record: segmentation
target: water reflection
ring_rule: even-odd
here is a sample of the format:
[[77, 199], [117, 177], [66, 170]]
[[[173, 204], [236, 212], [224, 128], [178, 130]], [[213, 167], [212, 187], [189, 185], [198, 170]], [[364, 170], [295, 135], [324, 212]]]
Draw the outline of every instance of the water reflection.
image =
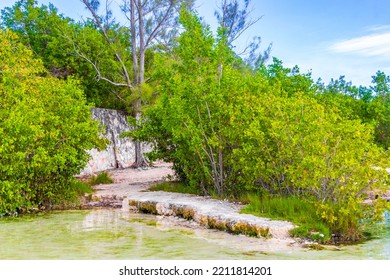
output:
[[214, 230], [207, 230], [194, 223], [170, 217], [157, 217], [150, 215], [132, 214], [127, 211], [117, 210], [94, 210], [90, 211], [68, 211], [44, 214], [11, 219], [0, 219], [0, 259], [7, 259], [390, 259], [390, 234], [389, 225], [390, 215], [386, 214], [387, 226], [379, 238], [363, 244], [351, 246], [332, 247], [328, 250], [316, 251], [301, 248], [287, 241], [266, 240], [241, 236], [234, 236], [227, 233]]

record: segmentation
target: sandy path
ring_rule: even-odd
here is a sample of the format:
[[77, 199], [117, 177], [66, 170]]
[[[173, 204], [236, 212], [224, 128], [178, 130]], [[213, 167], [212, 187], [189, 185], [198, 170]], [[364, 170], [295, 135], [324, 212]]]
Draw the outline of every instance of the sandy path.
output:
[[115, 182], [113, 184], [101, 185], [96, 186], [96, 191], [95, 195], [98, 197], [110, 196], [117, 195], [115, 196], [126, 197], [129, 193], [139, 192], [147, 189], [150, 185], [154, 183], [163, 181], [168, 175], [173, 176], [173, 171], [171, 168], [171, 164], [161, 163], [162, 164], [157, 164], [153, 167], [134, 169], [130, 168], [126, 169], [107, 171]]
[[174, 172], [171, 168], [171, 164], [163, 163], [159, 163], [152, 167], [135, 169], [131, 168], [106, 171], [115, 182], [111, 184], [103, 184], [94, 186], [95, 193], [88, 199], [82, 203], [84, 208], [97, 207], [113, 207], [117, 208], [122, 207], [123, 200], [129, 195], [146, 190], [151, 184], [164, 181], [167, 176], [173, 176]]

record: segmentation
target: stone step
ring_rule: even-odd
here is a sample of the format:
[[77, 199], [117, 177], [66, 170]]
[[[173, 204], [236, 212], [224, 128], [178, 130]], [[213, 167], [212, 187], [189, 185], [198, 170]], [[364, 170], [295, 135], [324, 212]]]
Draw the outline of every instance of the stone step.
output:
[[128, 200], [129, 206], [137, 208], [140, 212], [149, 213], [157, 215], [176, 216], [194, 221], [208, 228], [223, 230], [237, 234], [242, 234], [259, 237], [282, 239], [290, 238], [289, 231], [295, 227], [291, 222], [273, 220], [266, 218], [257, 217], [253, 215], [238, 213], [243, 206], [225, 201], [192, 195], [177, 193], [159, 192], [141, 192], [128, 195]]

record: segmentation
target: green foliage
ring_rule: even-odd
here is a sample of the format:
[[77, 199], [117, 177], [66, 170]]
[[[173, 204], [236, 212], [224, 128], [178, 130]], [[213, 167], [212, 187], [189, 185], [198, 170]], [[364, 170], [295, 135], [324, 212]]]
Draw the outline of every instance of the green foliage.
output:
[[303, 237], [322, 242], [328, 242], [331, 238], [331, 231], [329, 227], [313, 209], [315, 206], [313, 202], [305, 199], [291, 196], [287, 197], [280, 196], [260, 195], [253, 195], [248, 195], [249, 204], [246, 207], [242, 209], [242, 213], [252, 214], [263, 217], [267, 217], [273, 219], [281, 219], [290, 221], [299, 226], [292, 230], [292, 235], [296, 237]]
[[375, 135], [377, 143], [378, 143], [385, 148], [390, 148], [390, 77], [385, 75], [382, 71], [378, 71], [375, 76], [372, 76], [373, 80], [372, 81], [373, 85], [371, 88], [374, 93], [374, 96], [369, 104], [367, 110], [371, 120], [375, 125]]
[[[234, 48], [234, 42], [249, 28], [262, 18], [252, 19], [250, 16], [250, 0], [246, 0], [243, 2], [234, 0], [226, 1], [219, 1], [218, 10], [215, 10], [214, 15], [215, 15], [221, 30], [223, 32], [226, 39], [226, 43], [232, 48]], [[261, 40], [261, 36], [255, 36], [245, 49], [245, 53], [247, 53], [245, 60], [246, 66], [252, 68], [256, 68], [261, 65], [262, 65], [268, 60], [272, 45], [269, 45], [267, 49], [263, 52], [259, 51]]]
[[78, 195], [78, 197], [84, 196], [86, 194], [92, 194], [94, 191], [92, 187], [89, 183], [77, 180], [74, 180], [73, 184], [74, 188], [76, 191]]
[[337, 80], [333, 80], [326, 86], [322, 85], [318, 85], [316, 99], [322, 104], [327, 107], [328, 110], [332, 110], [339, 114], [341, 117], [352, 120], [358, 120], [374, 128], [374, 135], [375, 143], [386, 149], [390, 147], [390, 86], [390, 78], [380, 71], [378, 71], [375, 76], [372, 76], [372, 86], [369, 88], [361, 86], [357, 87], [350, 82], [346, 82], [343, 75]]
[[[379, 200], [370, 206], [363, 206], [362, 202], [368, 190], [374, 190], [378, 192], [386, 190], [388, 176], [383, 167], [389, 166], [389, 157], [384, 151], [373, 143], [373, 131], [371, 126], [363, 124], [357, 120], [344, 119], [335, 112], [321, 105], [312, 96], [296, 95], [288, 98], [266, 94], [258, 102], [260, 112], [257, 118], [258, 123], [257, 128], [253, 126], [242, 133], [249, 135], [253, 131], [263, 131], [263, 138], [245, 150], [238, 150], [238, 158], [246, 159], [247, 167], [242, 171], [257, 178], [253, 188], [260, 188], [268, 192], [285, 196], [302, 197], [316, 201], [315, 209], [332, 232], [353, 240], [360, 238], [362, 228], [361, 221], [365, 219], [375, 222], [379, 221], [383, 212], [383, 205]], [[251, 161], [247, 161], [246, 153], [251, 155]]]
[[[66, 79], [71, 76], [80, 81], [80, 86], [84, 91], [88, 101], [93, 103], [98, 107], [121, 109], [125, 108], [125, 103], [116, 97], [116, 95], [122, 95], [121, 91], [107, 83], [98, 82], [95, 70], [89, 62], [79, 55], [81, 53], [93, 61], [99, 61], [98, 67], [105, 70], [102, 74], [111, 73], [110, 78], [114, 75], [120, 73], [116, 64], [112, 50], [106, 47], [105, 40], [94, 24], [88, 21], [81, 23], [77, 23], [70, 19], [58, 13], [57, 9], [51, 4], [48, 6], [43, 5], [38, 7], [35, 1], [31, 0], [27, 1], [17, 1], [13, 7], [8, 7], [1, 11], [0, 26], [13, 31], [19, 36], [21, 42], [30, 47], [38, 57], [42, 60], [43, 64], [49, 73], [53, 76], [62, 79]], [[124, 31], [113, 25], [109, 32], [110, 36], [118, 48], [129, 41]]]
[[290, 97], [295, 95], [304, 93], [307, 95], [313, 94], [316, 88], [311, 77], [311, 73], [301, 74], [298, 66], [293, 67], [292, 69], [284, 67], [282, 61], [274, 57], [273, 59], [273, 63], [268, 65], [267, 67], [263, 66], [257, 70], [263, 75], [267, 77], [267, 80], [274, 89], [274, 94], [278, 93], [283, 97]]
[[[71, 63], [75, 77], [83, 81], [83, 87], [87, 95], [88, 100], [92, 102], [98, 107], [117, 109], [127, 109], [129, 101], [128, 99], [131, 94], [127, 86], [116, 86], [110, 82], [122, 84], [123, 80], [123, 71], [122, 67], [124, 64], [127, 69], [131, 69], [132, 64], [131, 60], [130, 45], [129, 46], [130, 39], [126, 29], [116, 25], [107, 27], [107, 34], [110, 44], [107, 43], [107, 39], [102, 35], [95, 23], [89, 21], [71, 25], [66, 29], [60, 31], [65, 32], [66, 36], [65, 40], [72, 45], [72, 55], [77, 64]], [[122, 62], [117, 61], [115, 53], [121, 56]]]
[[323, 105], [327, 107], [328, 110], [334, 110], [338, 114], [344, 118], [349, 119], [358, 119], [362, 121], [366, 121], [368, 117], [366, 112], [367, 108], [367, 101], [372, 98], [368, 94], [369, 92], [363, 89], [364, 88], [359, 89], [350, 83], [345, 81], [345, 77], [341, 76], [338, 80], [332, 80], [327, 86], [319, 85], [318, 95], [316, 96], [318, 101]]
[[96, 176], [94, 175], [90, 178], [88, 183], [92, 186], [94, 185], [103, 184], [110, 184], [114, 182], [113, 180], [107, 172], [101, 172]]
[[195, 194], [199, 194], [198, 190], [187, 185], [181, 182], [169, 181], [171, 182], [165, 182], [156, 184], [151, 186], [148, 190], [151, 191], [160, 191], [171, 192], [180, 193]]
[[225, 196], [230, 194], [238, 197], [247, 192], [270, 194], [300, 200], [304, 198], [314, 205], [309, 211], [320, 217], [320, 223], [345, 239], [359, 239], [363, 228], [362, 221], [374, 223], [380, 220], [385, 206], [379, 199], [371, 205], [361, 204], [367, 191], [374, 190], [378, 192], [386, 190], [388, 176], [383, 167], [390, 166], [389, 157], [383, 150], [374, 144], [373, 125], [363, 122], [345, 109], [347, 103], [334, 108], [335, 100], [320, 100], [316, 94], [317, 86], [313, 82], [309, 74], [300, 74], [298, 67], [292, 69], [284, 68], [281, 61], [276, 59], [270, 66], [261, 68], [255, 73], [237, 68], [236, 57], [226, 45], [222, 31], [215, 40], [207, 26], [203, 27], [198, 18], [183, 9], [180, 20], [186, 30], [180, 35], [173, 59], [157, 56], [155, 77], [159, 94], [155, 104], [145, 110], [145, 118], [136, 123], [140, 129], [126, 135], [153, 143], [155, 147], [150, 159], [163, 159], [173, 163], [178, 176], [189, 186], [198, 188], [201, 193]]
[[18, 207], [27, 207], [40, 204], [51, 205], [70, 199], [77, 194], [77, 184], [74, 184], [74, 176], [84, 167], [89, 158], [86, 150], [101, 144], [98, 134], [98, 124], [91, 120], [90, 108], [87, 103], [77, 81], [70, 79], [65, 81], [54, 78], [47, 74], [41, 61], [33, 58], [32, 52], [23, 45], [15, 34], [9, 31], [0, 31], [0, 180], [0, 212], [10, 211]]
[[174, 167], [183, 180], [191, 186], [199, 187], [201, 192], [222, 194], [235, 183], [235, 172], [231, 170], [230, 165], [229, 150], [233, 149], [234, 130], [229, 129], [229, 119], [235, 105], [236, 100], [241, 97], [236, 94], [238, 87], [246, 88], [246, 80], [242, 79], [239, 71], [231, 67], [234, 57], [224, 43], [223, 37], [215, 41], [209, 29], [204, 29], [199, 20], [183, 10], [181, 20], [187, 29], [178, 40], [179, 44], [175, 51], [176, 56], [171, 60], [161, 56], [156, 58], [156, 65], [155, 79], [159, 81], [157, 88], [160, 95], [155, 105], [145, 111], [146, 116], [143, 130], [137, 130], [133, 136], [153, 142], [158, 143], [152, 157], [162, 158], [174, 162]]

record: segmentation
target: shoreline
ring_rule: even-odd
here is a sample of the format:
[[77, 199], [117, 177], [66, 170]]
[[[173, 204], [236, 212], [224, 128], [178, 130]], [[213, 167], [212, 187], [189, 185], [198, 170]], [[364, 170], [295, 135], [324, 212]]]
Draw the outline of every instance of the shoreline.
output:
[[115, 183], [97, 185], [93, 187], [95, 192], [82, 200], [81, 209], [104, 208], [122, 208], [132, 211], [144, 213], [149, 213], [164, 216], [171, 216], [193, 221], [206, 228], [222, 230], [234, 234], [243, 234], [249, 236], [255, 236], [262, 239], [273, 239], [287, 241], [293, 244], [300, 241], [289, 236], [289, 230], [295, 227], [292, 223], [285, 221], [276, 221], [247, 214], [238, 213], [243, 206], [221, 200], [198, 196], [185, 194], [162, 192], [147, 192], [148, 188], [153, 184], [165, 181], [167, 177], [172, 177], [174, 174], [170, 164], [164, 163], [159, 163], [152, 167], [136, 169], [127, 169], [111, 170], [107, 171]]

